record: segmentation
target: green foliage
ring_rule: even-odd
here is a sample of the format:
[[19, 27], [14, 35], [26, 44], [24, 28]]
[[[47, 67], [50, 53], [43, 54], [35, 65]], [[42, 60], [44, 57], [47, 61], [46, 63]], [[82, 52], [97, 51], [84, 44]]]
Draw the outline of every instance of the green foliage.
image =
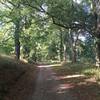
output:
[[[73, 46], [73, 42], [74, 43], [72, 39], [69, 35], [69, 30], [71, 30], [71, 34], [77, 35], [78, 31], [81, 30], [85, 33], [89, 32], [87, 33], [93, 34], [94, 30], [94, 23], [95, 21], [94, 16], [92, 12], [91, 4], [92, 4], [91, 0], [83, 0], [79, 3], [73, 0], [24, 0], [1, 0], [0, 3], [1, 4], [0, 17], [1, 26], [0, 30], [2, 30], [2, 33], [0, 37], [1, 41], [1, 45], [4, 43], [3, 47], [2, 45], [0, 51], [5, 53], [10, 54], [15, 52], [14, 46], [14, 41], [15, 37], [14, 37], [16, 30], [16, 26], [17, 28], [19, 24], [19, 31], [17, 35], [18, 37], [19, 35], [19, 41], [21, 45], [21, 57], [27, 59], [40, 60], [40, 61], [48, 59], [59, 59], [60, 53], [61, 47], [60, 49], [61, 37], [61, 33], [62, 35], [62, 55], [64, 55], [64, 46], [66, 43], [66, 53], [69, 58], [71, 58], [72, 53], [72, 49], [71, 45]], [[91, 36], [91, 39], [87, 38], [86, 37], [86, 41], [82, 42], [77, 41], [77, 45], [76, 50], [77, 48], [80, 54], [78, 56], [80, 60], [81, 57], [88, 58], [94, 58], [95, 56], [93, 48], [94, 44]], [[8, 34], [5, 38], [4, 33]], [[9, 36], [10, 40], [7, 39]], [[72, 43], [71, 44], [70, 40], [72, 41]], [[2, 41], [3, 38], [3, 43]]]

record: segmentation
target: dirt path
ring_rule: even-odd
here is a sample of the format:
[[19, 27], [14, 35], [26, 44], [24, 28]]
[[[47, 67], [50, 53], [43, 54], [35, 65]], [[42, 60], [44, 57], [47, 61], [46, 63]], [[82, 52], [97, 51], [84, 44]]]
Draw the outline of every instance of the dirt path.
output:
[[54, 73], [51, 67], [45, 66], [47, 67], [43, 66], [39, 68], [38, 75], [37, 77], [35, 89], [34, 88], [34, 76], [33, 72], [34, 72], [32, 69], [27, 72], [16, 84], [13, 88], [8, 95], [8, 96], [5, 97], [5, 100], [75, 100], [77, 99], [73, 98], [69, 90], [70, 89], [65, 89], [66, 87], [61, 84], [60, 81], [56, 80], [56, 73]]
[[52, 69], [48, 67], [44, 67], [43, 69], [43, 65], [40, 69], [40, 71], [38, 75], [37, 83], [35, 92], [31, 100], [76, 100], [76, 99], [72, 97], [70, 91], [67, 89], [68, 90], [64, 91], [65, 86], [64, 88], [63, 84], [62, 86], [60, 82], [56, 80], [56, 75], [52, 70]]

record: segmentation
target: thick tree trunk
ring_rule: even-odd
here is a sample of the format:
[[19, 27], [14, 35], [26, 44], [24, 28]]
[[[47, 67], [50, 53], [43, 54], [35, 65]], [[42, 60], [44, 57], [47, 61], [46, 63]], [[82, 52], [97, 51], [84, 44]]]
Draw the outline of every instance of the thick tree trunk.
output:
[[77, 47], [77, 42], [79, 37], [79, 33], [77, 33], [76, 36], [76, 40], [74, 40], [73, 47], [73, 62], [77, 62], [77, 56], [78, 58], [77, 50], [76, 45]]
[[97, 39], [96, 44], [96, 66], [99, 67], [100, 67], [100, 14], [95, 13], [95, 29], [96, 27], [95, 35]]
[[96, 66], [99, 67], [100, 67], [100, 41], [96, 42]]
[[76, 63], [77, 59], [76, 47], [76, 43], [74, 43], [74, 39], [72, 34], [70, 33], [70, 29], [69, 31], [69, 41], [71, 49], [71, 55], [72, 63]]
[[15, 31], [14, 35], [15, 43], [15, 51], [16, 59], [19, 60], [20, 58], [20, 43], [19, 39], [20, 27], [20, 21], [17, 21], [15, 25]]

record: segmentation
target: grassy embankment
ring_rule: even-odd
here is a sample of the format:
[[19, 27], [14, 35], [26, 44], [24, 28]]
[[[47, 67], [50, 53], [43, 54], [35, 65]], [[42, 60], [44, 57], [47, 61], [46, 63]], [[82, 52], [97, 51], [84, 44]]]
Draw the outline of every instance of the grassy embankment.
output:
[[66, 91], [66, 89], [69, 89], [72, 93], [74, 97], [76, 97], [80, 100], [100, 100], [100, 68], [96, 68], [94, 65], [88, 64], [81, 64], [83, 63], [79, 64], [81, 63], [73, 64], [70, 63], [66, 64], [65, 63], [60, 66], [57, 66], [53, 67], [54, 71], [57, 73], [57, 77], [59, 77], [56, 79], [60, 80], [61, 84], [66, 85], [64, 86], [69, 86], [65, 88], [65, 90], [62, 91]]
[[33, 68], [33, 66], [22, 61], [16, 61], [15, 59], [5, 56], [0, 56], [0, 100], [3, 100], [3, 98], [9, 91], [12, 87], [21, 77], [22, 76], [26, 73], [26, 71], [30, 69], [32, 66]]

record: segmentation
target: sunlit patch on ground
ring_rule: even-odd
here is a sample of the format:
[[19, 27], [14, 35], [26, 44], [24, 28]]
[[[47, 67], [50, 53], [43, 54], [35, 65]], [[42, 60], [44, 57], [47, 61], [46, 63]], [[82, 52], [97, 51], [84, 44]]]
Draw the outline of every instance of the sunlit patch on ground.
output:
[[97, 82], [95, 78], [94, 77], [84, 80], [87, 82], [96, 83]]
[[61, 66], [60, 64], [54, 64], [50, 65], [40, 65], [37, 67], [42, 68], [46, 68], [50, 67]]
[[54, 87], [52, 91], [53, 91], [59, 94], [65, 93], [70, 89], [74, 88], [74, 86], [75, 85], [71, 84], [65, 83], [67, 84], [61, 84], [57, 85], [55, 88]]
[[61, 84], [58, 86], [58, 90], [63, 90], [75, 87], [71, 84]]
[[61, 93], [66, 93], [67, 90], [68, 92], [68, 90], [73, 88], [75, 86], [73, 84], [69, 84], [65, 83], [67, 84], [59, 84], [56, 88], [56, 92], [60, 94]]
[[65, 79], [74, 78], [85, 77], [85, 75], [68, 75], [66, 76], [60, 76], [56, 77], [56, 80], [61, 80]]

